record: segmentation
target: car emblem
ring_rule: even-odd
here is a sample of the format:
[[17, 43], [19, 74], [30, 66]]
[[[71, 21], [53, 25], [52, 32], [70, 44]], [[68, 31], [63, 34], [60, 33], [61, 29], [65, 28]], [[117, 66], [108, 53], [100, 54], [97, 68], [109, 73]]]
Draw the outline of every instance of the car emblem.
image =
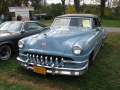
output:
[[47, 37], [47, 35], [48, 34], [44, 33], [44, 36]]
[[40, 44], [41, 47], [45, 47], [46, 45], [47, 44], [43, 42], [41, 43]]

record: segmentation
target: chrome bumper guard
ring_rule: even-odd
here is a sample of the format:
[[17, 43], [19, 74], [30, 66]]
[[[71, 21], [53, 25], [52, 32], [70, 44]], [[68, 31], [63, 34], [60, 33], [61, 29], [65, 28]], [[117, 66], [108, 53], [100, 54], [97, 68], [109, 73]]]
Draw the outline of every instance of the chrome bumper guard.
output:
[[[58, 75], [67, 75], [76, 76], [83, 75], [86, 71], [88, 67], [88, 63], [82, 68], [75, 69], [73, 68], [68, 68], [58, 67], [54, 67], [54, 65], [50, 66], [52, 67], [48, 66], [44, 66], [46, 69], [46, 73], [52, 74], [53, 75], [57, 74]], [[26, 68], [26, 69], [33, 70], [33, 67], [34, 63], [28, 63], [28, 62], [23, 60], [18, 57], [17, 56], [17, 60], [21, 65], [22, 66]], [[38, 65], [37, 63], [37, 66], [41, 66], [43, 65]], [[86, 60], [83, 62], [87, 61], [89, 60]]]

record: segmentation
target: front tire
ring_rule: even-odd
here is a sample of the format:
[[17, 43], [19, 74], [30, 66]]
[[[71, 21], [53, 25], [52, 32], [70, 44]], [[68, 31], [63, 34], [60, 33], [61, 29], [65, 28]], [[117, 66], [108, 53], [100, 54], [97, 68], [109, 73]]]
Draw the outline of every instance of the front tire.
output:
[[2, 45], [1, 47], [0, 45], [0, 60], [7, 60], [11, 57], [11, 53], [12, 51], [10, 46], [6, 45]]

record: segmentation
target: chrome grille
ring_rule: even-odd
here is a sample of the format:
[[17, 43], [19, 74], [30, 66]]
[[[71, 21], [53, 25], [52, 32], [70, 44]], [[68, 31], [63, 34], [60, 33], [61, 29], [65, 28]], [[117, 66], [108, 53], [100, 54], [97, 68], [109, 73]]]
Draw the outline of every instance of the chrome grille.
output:
[[49, 66], [55, 65], [53, 66], [57, 67], [63, 67], [64, 65], [64, 60], [70, 60], [70, 58], [62, 57], [58, 56], [46, 55], [39, 54], [35, 53], [26, 52], [25, 54], [26, 54], [28, 58], [28, 62], [31, 63], [42, 65]]

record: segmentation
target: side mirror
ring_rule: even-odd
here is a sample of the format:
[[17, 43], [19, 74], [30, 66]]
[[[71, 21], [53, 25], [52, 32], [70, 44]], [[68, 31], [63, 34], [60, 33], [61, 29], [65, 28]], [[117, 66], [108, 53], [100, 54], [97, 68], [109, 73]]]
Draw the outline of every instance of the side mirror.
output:
[[99, 31], [99, 28], [96, 28], [96, 31]]

